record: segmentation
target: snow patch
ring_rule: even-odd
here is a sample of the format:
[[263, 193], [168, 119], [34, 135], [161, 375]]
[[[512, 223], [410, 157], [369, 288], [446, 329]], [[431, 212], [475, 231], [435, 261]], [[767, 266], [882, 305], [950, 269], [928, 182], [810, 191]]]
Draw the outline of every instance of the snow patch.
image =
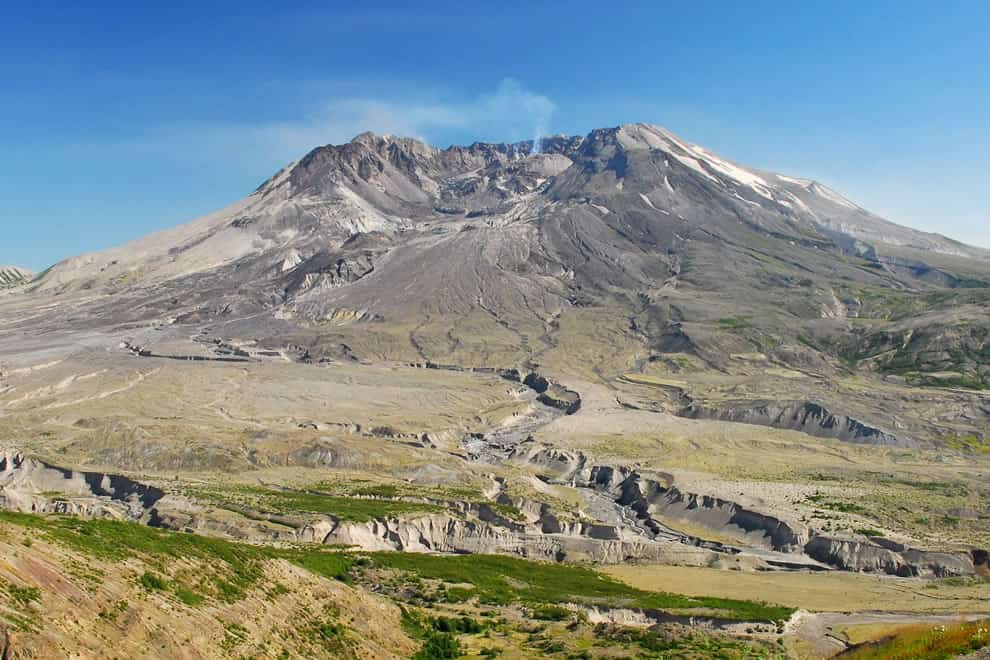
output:
[[789, 177], [779, 174], [775, 174], [776, 178], [787, 183], [803, 186], [804, 187], [810, 185], [813, 181], [806, 179], [801, 179]]
[[718, 180], [702, 167], [701, 163], [697, 160], [688, 156], [682, 156], [675, 153], [670, 154], [681, 163], [689, 168], [702, 175], [711, 181], [718, 182]]
[[815, 215], [813, 211], [798, 197], [789, 191], [784, 191], [794, 202], [800, 209], [814, 216]]
[[811, 190], [821, 197], [841, 206], [852, 209], [859, 209], [856, 205], [836, 192], [818, 183], [812, 183]]
[[733, 196], [739, 200], [756, 207], [761, 209], [761, 205], [758, 203], [744, 198], [737, 193], [738, 192], [733, 192]]
[[713, 169], [739, 182], [751, 187], [760, 186], [765, 188], [768, 184], [763, 178], [749, 171], [735, 165], [718, 157], [699, 146], [693, 146], [692, 151], [702, 157], [707, 164]]
[[684, 165], [712, 181], [719, 181], [705, 170], [697, 159], [692, 156], [690, 147], [682, 142], [671, 133], [663, 129], [644, 125], [637, 125], [633, 126], [623, 126], [618, 133], [618, 142], [627, 149], [638, 149], [661, 150], [673, 157]]
[[300, 264], [303, 260], [300, 254], [295, 250], [291, 250], [286, 256], [281, 265], [281, 271], [286, 272], [291, 269]]

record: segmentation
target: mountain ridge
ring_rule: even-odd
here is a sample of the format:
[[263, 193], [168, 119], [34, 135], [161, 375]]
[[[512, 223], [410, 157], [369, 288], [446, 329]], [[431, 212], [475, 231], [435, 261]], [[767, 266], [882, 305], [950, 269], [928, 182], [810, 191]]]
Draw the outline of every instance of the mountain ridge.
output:
[[[414, 139], [362, 133], [346, 144], [318, 146], [265, 181], [251, 195], [222, 210], [185, 225], [159, 232], [128, 244], [139, 260], [153, 237], [169, 242], [168, 249], [182, 250], [197, 225], [212, 226], [208, 219], [236, 221], [249, 215], [278, 215], [280, 207], [295, 206], [298, 215], [323, 213], [322, 224], [339, 223], [330, 238], [340, 241], [355, 233], [403, 230], [407, 216], [421, 216], [437, 209], [482, 213], [513, 196], [535, 191], [535, 183], [557, 178], [571, 168], [576, 157], [584, 165], [572, 174], [587, 173], [588, 168], [609, 167], [599, 159], [606, 150], [619, 155], [613, 166], [624, 160], [623, 155], [639, 151], [661, 152], [669, 165], [672, 160], [709, 185], [725, 185], [725, 191], [745, 203], [784, 206], [847, 249], [869, 255], [879, 242], [895, 248], [930, 250], [951, 256], [990, 260], [990, 251], [964, 245], [943, 236], [899, 226], [869, 213], [817, 181], [773, 174], [741, 166], [681, 139], [665, 129], [643, 124], [630, 124], [607, 129], [595, 129], [585, 136], [558, 136], [542, 139], [540, 154], [532, 154], [533, 142], [472, 144], [439, 149]], [[278, 244], [270, 235], [264, 240], [224, 231], [225, 240], [211, 246], [212, 260], [192, 260], [192, 268], [207, 268]], [[79, 266], [108, 255], [99, 268], [126, 254], [123, 246], [68, 259], [56, 265], [41, 286], [54, 282], [62, 284], [92, 271]], [[443, 186], [444, 180], [471, 172], [496, 176], [486, 189], [459, 193]], [[533, 164], [528, 178], [510, 170]], [[559, 198], [562, 188], [558, 184], [548, 191]], [[510, 192], [502, 186], [505, 182], [516, 188]], [[344, 210], [334, 214], [333, 203]], [[311, 222], [303, 230], [315, 231]]]
[[[818, 182], [744, 167], [654, 125], [630, 124], [572, 136], [544, 137], [536, 154], [531, 141], [436, 148], [414, 139], [363, 133], [346, 144], [317, 147], [264, 182], [253, 194], [216, 213], [113, 249], [69, 259], [51, 268], [26, 291], [40, 296], [84, 292], [93, 302], [79, 317], [94, 325], [237, 323], [238, 331], [274, 344], [289, 335], [310, 352], [506, 368], [534, 364], [569, 345], [561, 342], [562, 326], [597, 313], [628, 319], [622, 343], [653, 358], [672, 351], [692, 353], [712, 368], [722, 369], [752, 341], [784, 364], [805, 363], [836, 373], [854, 361], [880, 373], [908, 370], [910, 378], [930, 382], [931, 374], [961, 374], [946, 381], [980, 385], [990, 381], [983, 354], [987, 340], [978, 295], [990, 287], [990, 260], [984, 250], [884, 221]], [[732, 326], [726, 319], [748, 319], [750, 337]], [[849, 319], [876, 317], [870, 326]]]

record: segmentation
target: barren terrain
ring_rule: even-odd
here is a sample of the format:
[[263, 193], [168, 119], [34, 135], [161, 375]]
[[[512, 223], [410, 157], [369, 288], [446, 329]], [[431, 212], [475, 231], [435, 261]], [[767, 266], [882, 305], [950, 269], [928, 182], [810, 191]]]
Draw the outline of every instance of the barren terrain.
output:
[[436, 149], [412, 140], [363, 134], [347, 145], [319, 147], [234, 206], [180, 228], [5, 281], [0, 301], [0, 498], [3, 509], [3, 620], [12, 632], [8, 645], [20, 657], [133, 655], [169, 657], [437, 656], [444, 644], [468, 654], [624, 656], [651, 653], [822, 657], [868, 639], [867, 625], [931, 623], [987, 614], [990, 531], [990, 259], [985, 251], [888, 223], [818, 184], [740, 167], [656, 127], [632, 125], [546, 141], [541, 155], [528, 143]]

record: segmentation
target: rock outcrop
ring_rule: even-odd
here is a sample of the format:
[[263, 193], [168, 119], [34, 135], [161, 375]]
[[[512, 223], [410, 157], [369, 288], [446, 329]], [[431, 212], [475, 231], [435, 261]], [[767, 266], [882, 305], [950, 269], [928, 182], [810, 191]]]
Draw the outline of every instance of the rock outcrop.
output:
[[700, 548], [685, 548], [666, 543], [631, 537], [612, 527], [596, 525], [575, 525], [556, 529], [524, 531], [481, 521], [439, 516], [427, 516], [411, 519], [383, 519], [360, 523], [343, 523], [335, 525], [326, 521], [309, 525], [300, 530], [300, 539], [333, 544], [353, 545], [368, 550], [396, 550], [410, 552], [436, 552], [456, 554], [508, 554], [526, 558], [554, 561], [579, 561], [610, 564], [633, 560], [664, 562], [677, 558], [678, 563], [702, 566], [714, 563], [718, 557], [713, 552]]
[[126, 518], [137, 520], [144, 518], [147, 513], [165, 494], [162, 490], [133, 480], [127, 477], [105, 473], [77, 471], [56, 467], [37, 459], [27, 457], [15, 450], [0, 450], [0, 507], [25, 512], [61, 513], [97, 517], [102, 516]]
[[920, 447], [920, 443], [902, 435], [896, 435], [846, 415], [833, 412], [821, 404], [808, 401], [754, 401], [750, 402], [731, 402], [712, 407], [692, 403], [677, 412], [680, 416], [695, 419], [707, 419], [734, 422], [800, 431], [815, 436], [867, 444], [914, 448]]
[[[860, 540], [828, 537], [797, 523], [725, 499], [682, 491], [664, 477], [648, 478], [625, 466], [594, 465], [586, 455], [523, 443], [511, 457], [546, 467], [560, 481], [603, 496], [617, 508], [617, 522], [563, 517], [544, 502], [497, 495], [497, 503], [520, 512], [510, 518], [494, 504], [482, 502], [442, 502], [452, 515], [434, 514], [403, 518], [385, 517], [364, 522], [347, 522], [328, 515], [306, 522], [295, 516], [266, 514], [233, 504], [218, 508], [117, 475], [62, 469], [11, 450], [0, 452], [0, 507], [20, 511], [125, 519], [160, 527], [250, 540], [291, 541], [351, 545], [368, 551], [393, 550], [416, 552], [506, 554], [552, 561], [587, 561], [604, 564], [638, 560], [705, 566], [718, 563], [719, 557], [756, 548], [779, 554], [765, 556], [763, 567], [829, 566], [846, 570], [928, 578], [972, 575], [988, 563], [986, 551], [937, 552], [911, 548], [882, 538]], [[679, 519], [739, 538], [739, 546], [709, 541], [671, 530], [660, 519]], [[804, 555], [809, 561], [787, 560], [785, 555]]]
[[863, 541], [822, 536], [815, 536], [804, 547], [804, 552], [817, 560], [844, 570], [886, 574], [904, 577], [938, 577], [969, 576], [975, 574], [974, 553], [965, 551], [953, 552], [937, 552], [914, 549], [885, 540]]
[[[685, 492], [669, 483], [672, 479], [648, 478], [625, 466], [594, 465], [587, 455], [527, 443], [516, 448], [510, 458], [543, 467], [558, 479], [568, 483], [608, 494], [619, 506], [627, 508], [655, 537], [724, 552], [740, 552], [746, 545], [792, 555], [802, 555], [821, 565], [844, 570], [905, 576], [938, 577], [975, 575], [977, 566], [988, 564], [986, 550], [943, 552], [915, 549], [881, 538], [866, 541], [836, 538], [823, 534], [799, 522], [714, 496]], [[682, 520], [740, 539], [738, 546], [708, 541], [669, 530], [658, 518]], [[769, 563], [784, 566], [779, 557]]]

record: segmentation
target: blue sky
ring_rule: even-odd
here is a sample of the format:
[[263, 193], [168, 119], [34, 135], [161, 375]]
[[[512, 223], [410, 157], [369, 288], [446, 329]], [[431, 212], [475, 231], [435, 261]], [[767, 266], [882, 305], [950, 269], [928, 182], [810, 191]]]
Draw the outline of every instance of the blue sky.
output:
[[0, 262], [40, 269], [67, 256], [108, 247], [213, 211], [247, 194], [275, 170], [319, 144], [345, 141], [364, 130], [414, 135], [443, 146], [476, 140], [528, 140], [542, 123], [549, 133], [584, 133], [593, 128], [642, 121], [658, 124], [743, 164], [819, 179], [863, 205], [895, 221], [990, 247], [990, 5], [982, 1], [681, 2], [452, 3], [371, 2], [279, 3], [242, 1], [234, 3], [10, 3], [0, 27]]

